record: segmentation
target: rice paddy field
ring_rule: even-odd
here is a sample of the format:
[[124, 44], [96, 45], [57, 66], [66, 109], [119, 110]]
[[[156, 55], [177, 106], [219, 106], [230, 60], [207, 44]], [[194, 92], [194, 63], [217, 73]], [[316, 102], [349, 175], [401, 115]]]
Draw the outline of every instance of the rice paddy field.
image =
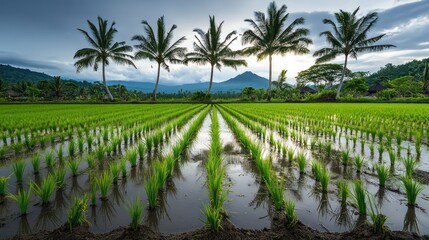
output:
[[429, 105], [415, 104], [362, 104], [316, 103], [296, 104], [239, 103], [235, 104], [205, 104], [37, 105], [0, 105], [0, 237], [5, 238], [54, 230], [64, 225], [72, 228], [86, 223], [92, 233], [105, 233], [124, 226], [135, 228], [141, 223], [156, 232], [164, 234], [187, 232], [207, 227], [213, 231], [221, 231], [226, 222], [238, 228], [257, 229], [271, 228], [279, 218], [285, 218], [289, 229], [299, 222], [321, 232], [347, 232], [366, 221], [381, 231], [384, 225], [391, 230], [411, 232], [421, 235], [429, 235], [429, 144]]

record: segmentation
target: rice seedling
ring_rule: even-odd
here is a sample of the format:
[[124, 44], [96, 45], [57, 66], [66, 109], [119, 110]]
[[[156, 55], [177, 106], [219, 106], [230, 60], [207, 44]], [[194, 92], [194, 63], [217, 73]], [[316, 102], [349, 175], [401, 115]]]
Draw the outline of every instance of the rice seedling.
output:
[[68, 161], [68, 165], [69, 167], [72, 172], [72, 176], [75, 177], [78, 175], [79, 168], [81, 160], [81, 158], [76, 158], [78, 159], [71, 159]]
[[297, 160], [299, 168], [300, 173], [303, 174], [305, 171], [306, 162], [306, 158], [304, 154], [302, 153], [298, 153]]
[[367, 213], [366, 198], [367, 193], [365, 189], [364, 188], [363, 183], [359, 180], [358, 180], [354, 182], [354, 189], [353, 187], [354, 192], [352, 195], [352, 199], [354, 203], [358, 210], [359, 214], [364, 215], [368, 214]]
[[362, 166], [363, 166], [365, 161], [363, 156], [359, 155], [358, 155], [356, 156], [355, 157], [355, 162], [356, 170], [357, 172], [361, 172]]
[[350, 193], [348, 182], [345, 180], [339, 180], [337, 183], [339, 197], [340, 197], [342, 203], [345, 204]]
[[292, 149], [288, 149], [287, 153], [288, 159], [290, 162], [293, 161], [294, 157], [294, 151]]
[[84, 145], [85, 141], [83, 137], [79, 137], [78, 140], [78, 144], [77, 142], [78, 146], [78, 149], [80, 153], [82, 153], [84, 149]]
[[418, 182], [407, 176], [403, 176], [402, 178], [402, 182], [404, 186], [406, 193], [407, 201], [409, 206], [413, 207], [416, 206], [416, 201], [419, 194], [424, 190], [424, 186], [422, 185]]
[[24, 191], [23, 189], [19, 189], [17, 194], [16, 195], [12, 194], [8, 194], [8, 197], [12, 199], [18, 203], [19, 213], [20, 211], [21, 216], [23, 216], [27, 214], [27, 210], [31, 199], [31, 188], [29, 188], [28, 191]]
[[112, 180], [114, 184], [117, 184], [119, 177], [121, 169], [120, 168], [120, 163], [113, 163], [115, 164], [110, 164], [110, 173], [112, 177]]
[[85, 195], [81, 198], [74, 198], [71, 205], [70, 209], [67, 214], [67, 217], [71, 232], [75, 227], [76, 227], [88, 222], [86, 214], [87, 209], [88, 205], [88, 199], [87, 195]]
[[96, 162], [95, 157], [93, 154], [88, 154], [87, 156], [86, 154], [87, 165], [88, 163], [88, 168], [91, 169], [95, 166]]
[[284, 198], [284, 192], [283, 194], [284, 188], [284, 180], [283, 178], [280, 182], [274, 177], [272, 177], [272, 180], [266, 181], [265, 182], [269, 192], [272, 200], [273, 200], [275, 208], [278, 211], [282, 209], [283, 208]]
[[142, 216], [144, 208], [144, 206], [141, 202], [138, 193], [134, 202], [127, 202], [126, 207], [126, 209], [131, 219], [131, 221], [130, 225], [131, 229], [135, 230], [137, 229], [139, 224], [141, 224], [142, 220]]
[[8, 184], [9, 177], [4, 176], [0, 176], [0, 196], [4, 196], [7, 192]]
[[59, 148], [57, 152], [57, 156], [59, 161], [62, 162], [64, 160], [63, 145], [64, 144], [60, 144]]
[[66, 168], [62, 167], [59, 167], [52, 173], [55, 180], [57, 189], [61, 189], [64, 186], [65, 182], [65, 176], [67, 171]]
[[105, 150], [103, 146], [102, 147], [101, 145], [97, 147], [95, 151], [96, 156], [98, 161], [100, 162], [98, 163], [102, 163], [104, 159]]
[[381, 213], [380, 212], [378, 208], [375, 204], [375, 200], [370, 198], [368, 194], [368, 201], [370, 208], [369, 216], [370, 216], [372, 223], [373, 231], [376, 233], [384, 233], [386, 228], [385, 225], [386, 219], [387, 221], [387, 216]]
[[365, 150], [365, 140], [363, 139], [360, 140], [361, 153], [364, 154]]
[[42, 182], [40, 187], [35, 183], [33, 182], [32, 181], [30, 185], [32, 190], [42, 201], [42, 205], [48, 204], [50, 199], [52, 195], [55, 191], [57, 186], [56, 181], [56, 179], [50, 173], [48, 176], [44, 178]]
[[70, 139], [69, 143], [68, 144], [68, 152], [70, 157], [73, 158], [75, 157], [76, 149], [76, 141], [75, 143], [74, 139]]
[[54, 156], [54, 152], [53, 150], [48, 152], [47, 152], [44, 157], [45, 157], [45, 163], [48, 168], [52, 168], [54, 166], [55, 160]]
[[126, 163], [127, 163], [126, 159], [122, 159], [120, 162], [120, 166], [122, 177], [123, 179], [127, 177], [127, 168]]
[[342, 164], [346, 166], [349, 165], [350, 165], [350, 150], [349, 149], [341, 151], [341, 154]]
[[158, 179], [156, 176], [156, 171], [153, 175], [145, 180], [144, 186], [147, 196], [149, 204], [149, 209], [153, 209], [155, 208], [157, 204], [157, 200], [159, 187]]
[[320, 161], [313, 161], [312, 164], [312, 172], [314, 176], [316, 182], [320, 181], [320, 177], [322, 169], [322, 165]]
[[4, 158], [6, 151], [6, 147], [2, 146], [1, 148], [0, 146], [0, 160]]
[[19, 155], [22, 149], [22, 144], [20, 143], [16, 143], [12, 145], [13, 150], [14, 148], [15, 155]]
[[295, 201], [287, 200], [285, 200], [284, 204], [286, 220], [287, 220], [287, 225], [290, 227], [294, 227], [298, 221], [298, 216], [296, 211], [295, 210]]
[[92, 135], [88, 135], [87, 133], [86, 137], [86, 141], [88, 149], [88, 150], [92, 149], [92, 146], [94, 142], [94, 139]]
[[210, 204], [206, 205], [203, 204], [203, 214], [204, 214], [206, 218], [205, 221], [203, 221], [207, 228], [211, 230], [213, 232], [218, 232], [221, 228], [221, 224], [222, 216], [219, 210], [211, 206]]
[[395, 152], [392, 148], [389, 148], [388, 151], [390, 161], [390, 165], [393, 166], [394, 166], [397, 158], [397, 156]]
[[388, 167], [383, 164], [378, 163], [375, 165], [375, 169], [377, 173], [379, 181], [379, 185], [382, 187], [384, 187], [387, 180], [389, 176], [389, 167]]
[[371, 158], [372, 157], [374, 156], [374, 145], [372, 142], [369, 146]]
[[132, 149], [130, 150], [126, 153], [126, 157], [127, 159], [130, 163], [132, 168], [135, 168], [137, 165], [137, 154], [138, 154], [136, 149]]
[[97, 185], [95, 181], [91, 181], [90, 184], [90, 194], [91, 206], [96, 206], [97, 189]]
[[328, 187], [329, 181], [331, 177], [331, 174], [328, 169], [324, 168], [323, 167], [320, 173], [320, 181], [322, 188], [322, 192], [326, 192], [328, 191]]
[[401, 134], [398, 132], [397, 131], [396, 138], [396, 142], [398, 149], [399, 152], [401, 148], [402, 138]]
[[410, 144], [408, 144], [407, 149], [407, 154], [408, 156], [411, 155], [411, 148]]
[[12, 171], [16, 178], [16, 181], [20, 184], [21, 184], [23, 179], [25, 168], [26, 165], [25, 164], [24, 159], [20, 159], [12, 163]]
[[381, 160], [382, 156], [382, 155], [385, 149], [384, 146], [383, 142], [382, 144], [381, 142], [378, 146], [379, 157]]
[[330, 159], [332, 152], [332, 143], [330, 142], [326, 142], [325, 144], [325, 148], [326, 156], [329, 160]]
[[40, 162], [41, 164], [40, 154], [41, 153], [37, 152], [30, 157], [30, 162], [31, 162], [34, 174], [38, 174], [40, 169]]
[[112, 176], [106, 171], [104, 171], [101, 175], [96, 178], [96, 182], [98, 187], [100, 191], [101, 196], [101, 200], [105, 201], [108, 200], [108, 193], [113, 182]]
[[143, 160], [145, 151], [145, 145], [141, 142], [140, 142], [137, 147], [139, 156], [141, 160]]
[[405, 176], [408, 178], [412, 178], [413, 173], [416, 168], [417, 168], [418, 164], [418, 163], [413, 157], [409, 156], [405, 157], [402, 157], [401, 159], [404, 165], [406, 172]]

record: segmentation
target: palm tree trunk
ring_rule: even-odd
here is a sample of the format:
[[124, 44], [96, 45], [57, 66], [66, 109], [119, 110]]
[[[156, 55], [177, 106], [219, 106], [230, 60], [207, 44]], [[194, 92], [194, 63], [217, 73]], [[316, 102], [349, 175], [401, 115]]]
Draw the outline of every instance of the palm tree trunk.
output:
[[210, 79], [209, 86], [208, 90], [206, 94], [209, 95], [212, 87], [213, 77], [214, 67], [213, 63], [211, 66], [211, 70]]
[[269, 58], [269, 83], [267, 95], [267, 101], [270, 101], [271, 99], [271, 94], [272, 78], [272, 56], [270, 53]]
[[102, 71], [103, 83], [106, 93], [111, 101], [112, 99], [113, 101], [113, 97], [112, 94], [111, 94], [109, 89], [106, 83], [105, 74], [105, 63], [106, 62], [102, 61]]
[[158, 63], [157, 76], [155, 87], [153, 93], [153, 100], [156, 101], [157, 95], [157, 91], [160, 75], [160, 63]]
[[347, 66], [348, 55], [346, 53], [345, 57], [345, 60], [342, 74], [339, 85], [337, 91], [336, 98], [339, 98], [340, 96], [341, 90], [343, 83]]

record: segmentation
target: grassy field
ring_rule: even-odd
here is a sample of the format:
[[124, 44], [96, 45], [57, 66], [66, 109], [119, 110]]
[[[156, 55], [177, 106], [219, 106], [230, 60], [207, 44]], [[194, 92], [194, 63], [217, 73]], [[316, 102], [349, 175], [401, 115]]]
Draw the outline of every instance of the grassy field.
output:
[[88, 222], [92, 232], [106, 232], [129, 223], [133, 230], [142, 224], [162, 233], [171, 233], [195, 230], [205, 226], [214, 231], [221, 231], [226, 219], [239, 227], [258, 229], [269, 227], [274, 219], [280, 216], [292, 228], [299, 222], [321, 231], [344, 232], [367, 220], [374, 226], [374, 231], [382, 231], [384, 227], [429, 235], [429, 218], [426, 211], [429, 207], [429, 149], [429, 105], [417, 104], [375, 104], [327, 103], [289, 104], [243, 103], [210, 105], [195, 104], [41, 105], [0, 105], [0, 224], [1, 238], [43, 230], [52, 230], [66, 223], [71, 229]]

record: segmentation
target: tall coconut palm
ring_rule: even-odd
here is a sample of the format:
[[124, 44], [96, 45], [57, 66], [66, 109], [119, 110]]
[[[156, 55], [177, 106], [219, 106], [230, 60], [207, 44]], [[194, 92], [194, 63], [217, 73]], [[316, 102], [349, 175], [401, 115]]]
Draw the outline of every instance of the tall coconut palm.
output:
[[114, 99], [107, 86], [105, 76], [105, 67], [110, 64], [110, 60], [119, 64], [127, 64], [136, 67], [132, 61], [133, 57], [127, 54], [128, 52], [132, 51], [132, 47], [126, 44], [124, 41], [120, 42], [114, 42], [114, 36], [117, 31], [114, 27], [115, 23], [114, 21], [108, 28], [108, 21], [98, 17], [98, 29], [91, 21], [87, 21], [89, 26], [91, 35], [86, 31], [78, 29], [85, 37], [91, 47], [87, 48], [83, 48], [77, 51], [74, 56], [74, 59], [80, 59], [74, 63], [78, 73], [85, 68], [92, 67], [94, 71], [98, 71], [99, 64], [101, 61], [103, 83], [106, 94], [110, 100]]
[[160, 74], [160, 68], [162, 67], [168, 71], [169, 71], [169, 67], [167, 63], [181, 63], [184, 61], [180, 58], [183, 58], [186, 52], [186, 48], [178, 46], [186, 39], [183, 37], [173, 43], [172, 41], [173, 35], [173, 31], [178, 27], [174, 24], [167, 33], [166, 30], [164, 17], [160, 17], [157, 22], [157, 33], [154, 32], [152, 27], [148, 23], [147, 21], [141, 21], [144, 26], [145, 35], [137, 35], [133, 36], [132, 40], [136, 40], [140, 43], [134, 47], [138, 49], [135, 55], [135, 59], [148, 59], [151, 61], [155, 61], [158, 63], [156, 83], [154, 88], [153, 95], [153, 100], [156, 100], [158, 86]]
[[49, 90], [51, 90], [56, 98], [57, 99], [61, 98], [61, 96], [62, 96], [66, 86], [65, 82], [62, 80], [61, 80], [60, 76], [54, 76], [52, 80], [50, 81], [48, 86]]
[[231, 49], [230, 45], [237, 39], [235, 30], [226, 35], [225, 39], [221, 40], [221, 36], [223, 21], [217, 26], [215, 22], [215, 16], [209, 16], [210, 25], [207, 33], [200, 29], [194, 29], [194, 32], [198, 34], [195, 36], [196, 40], [193, 44], [193, 52], [186, 54], [186, 62], [192, 62], [201, 65], [210, 64], [211, 68], [209, 87], [207, 91], [207, 96], [210, 92], [212, 87], [214, 66], [220, 71], [222, 66], [222, 65], [236, 69], [239, 66], [247, 66], [246, 60], [238, 59], [238, 52]]
[[273, 85], [275, 85], [275, 87], [282, 91], [286, 88], [287, 84], [286, 83], [287, 76], [286, 76], [287, 74], [287, 70], [285, 69], [283, 69], [280, 73], [278, 77], [277, 81], [273, 81]]
[[396, 46], [389, 44], [374, 45], [386, 35], [384, 34], [368, 38], [368, 33], [374, 26], [378, 20], [378, 15], [376, 12], [372, 12], [362, 17], [358, 18], [356, 15], [359, 10], [359, 7], [352, 13], [341, 10], [335, 14], [337, 24], [333, 21], [329, 19], [324, 19], [322, 23], [330, 25], [333, 29], [333, 32], [329, 31], [320, 32], [320, 36], [324, 36], [330, 47], [320, 49], [313, 54], [317, 57], [316, 64], [326, 62], [334, 59], [340, 55], [344, 55], [345, 57], [342, 76], [338, 87], [336, 97], [339, 97], [343, 83], [348, 60], [349, 56], [355, 59], [357, 59], [358, 54], [364, 52], [372, 52], [381, 51]]
[[272, 56], [277, 54], [284, 55], [288, 53], [304, 54], [309, 52], [308, 45], [312, 43], [310, 39], [306, 37], [309, 33], [309, 30], [305, 28], [296, 28], [296, 27], [305, 23], [304, 18], [296, 18], [290, 25], [286, 26], [286, 22], [289, 16], [286, 12], [287, 8], [284, 4], [278, 9], [275, 2], [271, 2], [268, 7], [267, 12], [267, 16], [261, 12], [254, 12], [254, 16], [255, 20], [247, 19], [244, 21], [249, 23], [254, 30], [247, 30], [243, 33], [242, 40], [242, 44], [252, 44], [243, 50], [245, 54], [252, 55], [256, 55], [258, 62], [268, 57], [269, 61], [269, 81], [267, 98], [269, 102], [271, 98], [272, 72]]
[[423, 88], [424, 92], [427, 92], [429, 85], [429, 63], [426, 63], [425, 66], [423, 76], [423, 81], [424, 83]]

